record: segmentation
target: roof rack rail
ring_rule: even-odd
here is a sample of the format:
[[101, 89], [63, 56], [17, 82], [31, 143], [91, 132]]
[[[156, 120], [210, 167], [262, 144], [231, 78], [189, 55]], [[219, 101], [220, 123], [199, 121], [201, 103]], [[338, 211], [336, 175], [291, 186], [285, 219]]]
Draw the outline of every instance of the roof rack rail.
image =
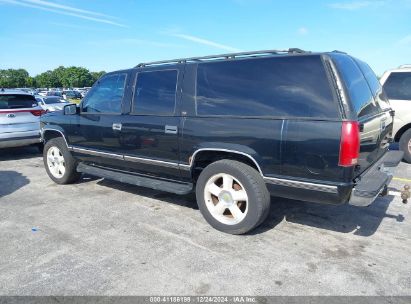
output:
[[337, 50], [333, 50], [335, 51], [332, 51], [332, 53], [338, 53], [342, 54], [346, 54], [348, 53], [341, 51]]
[[177, 63], [196, 62], [201, 61], [205, 61], [215, 59], [233, 59], [237, 57], [249, 57], [267, 55], [274, 55], [282, 53], [297, 53], [302, 54], [307, 52], [298, 48], [291, 48], [287, 50], [265, 50], [245, 52], [229, 53], [225, 54], [213, 55], [198, 57], [193, 57], [177, 59], [158, 61], [143, 63], [139, 63], [136, 68], [140, 67], [144, 67], [153, 65], [157, 65]]
[[411, 68], [411, 64], [404, 64], [402, 66], [401, 64], [398, 68], [400, 69], [405, 68]]

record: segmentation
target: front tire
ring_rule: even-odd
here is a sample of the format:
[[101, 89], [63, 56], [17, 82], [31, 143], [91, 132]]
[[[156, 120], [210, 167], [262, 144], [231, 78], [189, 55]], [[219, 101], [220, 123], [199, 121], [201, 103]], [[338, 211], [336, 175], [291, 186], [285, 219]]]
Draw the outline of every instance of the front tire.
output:
[[69, 151], [64, 140], [61, 138], [53, 138], [45, 144], [43, 154], [43, 159], [46, 171], [49, 176], [55, 183], [60, 184], [68, 184], [73, 183], [79, 180], [82, 174], [76, 171], [77, 163]]
[[197, 203], [202, 214], [208, 223], [217, 230], [227, 233], [234, 234], [243, 234], [248, 232], [255, 228], [263, 222], [269, 213], [270, 201], [270, 196], [263, 179], [257, 170], [241, 162], [230, 160], [221, 160], [208, 165], [201, 173], [197, 181], [196, 190]]
[[401, 150], [404, 151], [404, 155], [403, 159], [409, 163], [411, 163], [411, 129], [408, 129], [407, 131], [403, 133], [400, 139], [399, 145]]

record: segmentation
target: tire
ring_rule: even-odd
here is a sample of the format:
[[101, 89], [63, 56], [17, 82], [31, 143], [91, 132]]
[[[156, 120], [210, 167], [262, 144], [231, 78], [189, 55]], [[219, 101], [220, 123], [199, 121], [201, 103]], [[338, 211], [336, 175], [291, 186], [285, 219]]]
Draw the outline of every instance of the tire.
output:
[[411, 163], [411, 129], [409, 129], [404, 133], [403, 133], [400, 139], [399, 146], [400, 146], [400, 150], [404, 151], [404, 156], [403, 158], [406, 162]]
[[76, 171], [77, 165], [76, 161], [68, 150], [65, 142], [63, 138], [53, 138], [45, 144], [43, 154], [43, 159], [47, 174], [55, 183], [60, 184], [68, 184], [73, 183], [79, 180], [82, 174]]
[[263, 222], [268, 215], [270, 206], [270, 196], [266, 186], [262, 177], [257, 170], [241, 162], [230, 160], [221, 160], [208, 165], [201, 173], [197, 181], [196, 188], [196, 195], [199, 208], [204, 218], [211, 226], [220, 231], [231, 234], [243, 234], [248, 232], [255, 228]]

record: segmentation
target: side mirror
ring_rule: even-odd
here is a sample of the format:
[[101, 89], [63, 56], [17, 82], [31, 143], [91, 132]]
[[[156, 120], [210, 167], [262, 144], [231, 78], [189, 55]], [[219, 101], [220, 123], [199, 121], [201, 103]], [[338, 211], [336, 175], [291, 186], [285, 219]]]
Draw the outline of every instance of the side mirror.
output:
[[65, 106], [64, 107], [64, 115], [76, 115], [78, 113], [78, 109], [76, 104], [69, 104]]

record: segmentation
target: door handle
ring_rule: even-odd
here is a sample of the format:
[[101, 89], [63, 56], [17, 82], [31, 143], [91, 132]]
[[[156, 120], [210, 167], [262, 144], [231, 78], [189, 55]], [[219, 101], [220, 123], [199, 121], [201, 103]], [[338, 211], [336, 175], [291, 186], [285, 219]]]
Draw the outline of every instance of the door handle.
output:
[[122, 127], [122, 124], [120, 123], [113, 123], [112, 125], [112, 129], [115, 131], [121, 131]]
[[166, 125], [165, 128], [165, 133], [168, 134], [177, 134], [178, 132], [178, 128], [179, 127], [175, 126]]

